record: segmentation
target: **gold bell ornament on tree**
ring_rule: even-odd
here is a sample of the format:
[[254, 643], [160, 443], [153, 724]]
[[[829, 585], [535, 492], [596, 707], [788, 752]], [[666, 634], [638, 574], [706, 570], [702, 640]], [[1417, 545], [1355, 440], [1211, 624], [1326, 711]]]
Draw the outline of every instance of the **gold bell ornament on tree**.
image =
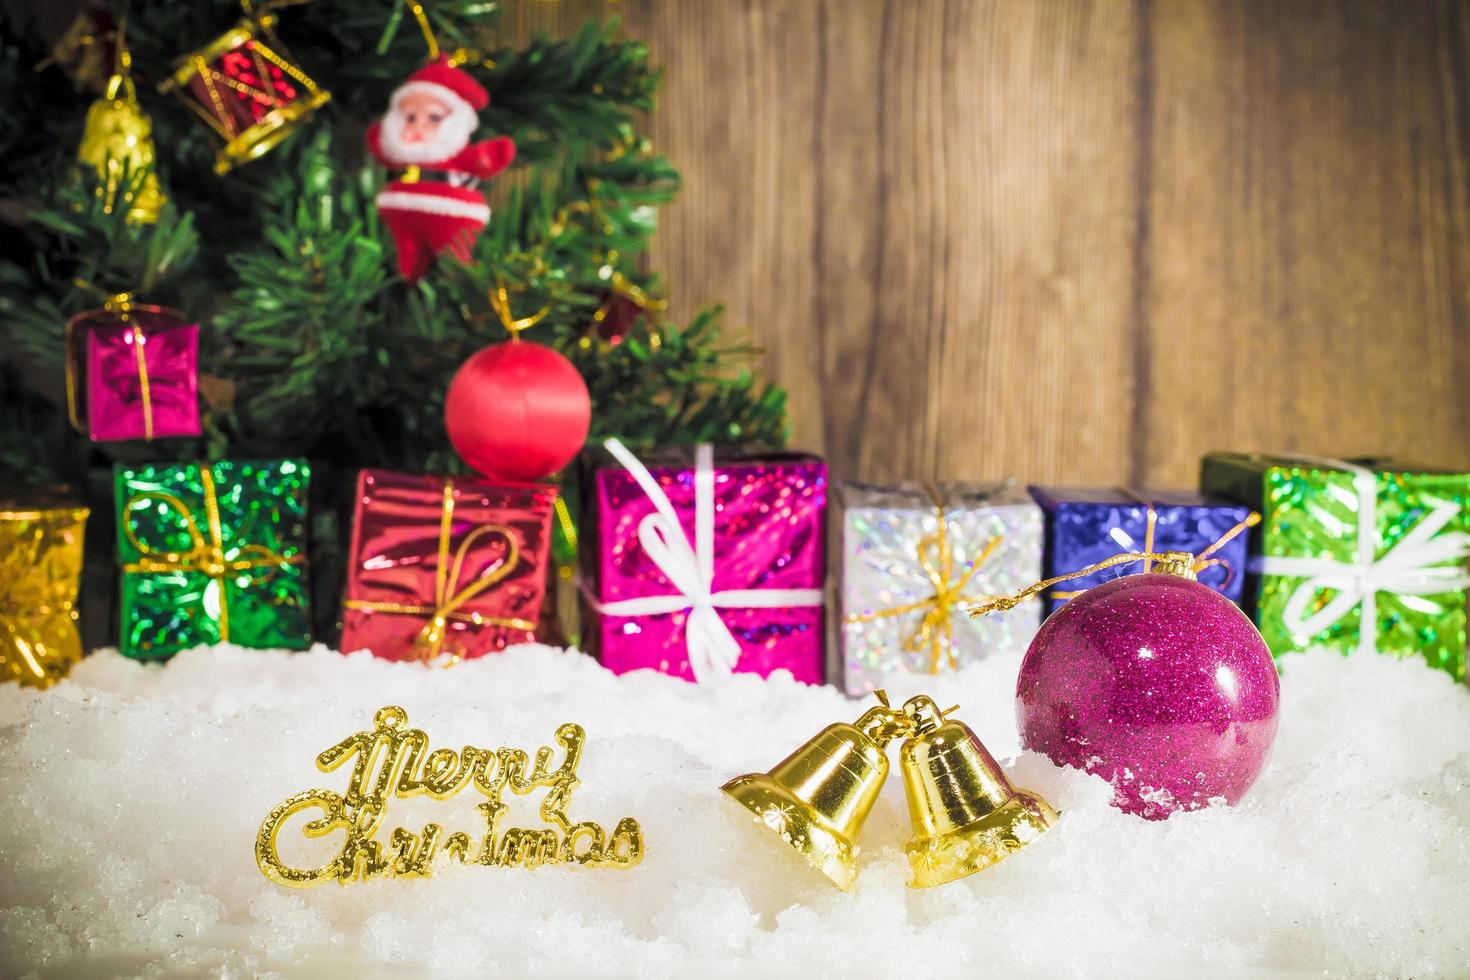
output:
[[151, 135], [151, 121], [137, 101], [135, 88], [130, 76], [131, 59], [120, 26], [115, 39], [115, 65], [102, 96], [89, 107], [77, 156], [80, 162], [95, 168], [102, 182], [97, 192], [104, 203], [104, 211], [109, 214], [117, 207], [126, 207], [128, 223], [147, 224], [155, 223], [166, 200], [154, 172], [155, 150]]
[[913, 872], [911, 887], [930, 887], [985, 869], [1035, 840], [1055, 823], [1058, 813], [1039, 795], [1017, 790], [968, 726], [946, 718], [955, 708], [942, 711], [927, 695], [911, 698], [899, 709], [891, 708], [883, 691], [877, 693], [880, 704], [869, 709], [853, 724], [840, 723], [829, 726], [768, 772], [745, 775], [730, 781], [721, 789], [838, 886], [850, 890], [857, 878], [857, 837], [890, 771], [885, 747], [902, 737], [901, 764], [915, 833], [906, 846]]
[[274, 32], [275, 10], [308, 0], [275, 0], [256, 11], [249, 0], [240, 0], [246, 16], [238, 24], [203, 47], [181, 58], [174, 75], [160, 86], [160, 91], [172, 91], [224, 141], [217, 154], [215, 169], [219, 175], [263, 155], [293, 133], [302, 120], [331, 98], [292, 59]]

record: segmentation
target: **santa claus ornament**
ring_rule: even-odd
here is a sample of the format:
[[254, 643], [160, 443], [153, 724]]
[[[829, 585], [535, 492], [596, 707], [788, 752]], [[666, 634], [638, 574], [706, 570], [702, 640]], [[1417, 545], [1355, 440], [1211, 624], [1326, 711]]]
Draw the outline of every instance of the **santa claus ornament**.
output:
[[447, 56], [439, 56], [415, 73], [392, 93], [387, 114], [368, 129], [367, 142], [371, 153], [394, 173], [376, 200], [379, 212], [394, 239], [401, 276], [411, 283], [423, 278], [437, 255], [446, 251], [462, 262], [469, 262], [474, 240], [490, 218], [490, 210], [478, 185], [509, 167], [516, 150], [510, 137], [496, 137], [471, 144], [470, 139], [479, 122], [478, 113], [489, 105], [489, 94], [469, 73], [451, 63]]

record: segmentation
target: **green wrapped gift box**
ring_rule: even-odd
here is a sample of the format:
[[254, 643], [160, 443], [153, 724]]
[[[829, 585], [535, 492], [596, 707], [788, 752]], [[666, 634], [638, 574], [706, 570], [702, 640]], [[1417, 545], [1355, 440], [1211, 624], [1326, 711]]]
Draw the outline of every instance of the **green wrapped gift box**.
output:
[[308, 464], [300, 460], [253, 462], [224, 460], [210, 464], [119, 466], [114, 470], [118, 516], [118, 561], [122, 572], [120, 650], [136, 659], [162, 659], [189, 647], [224, 642], [255, 648], [304, 649], [311, 643], [306, 560]]
[[1402, 466], [1378, 460], [1347, 461], [1308, 456], [1214, 453], [1203, 459], [1201, 487], [1254, 508], [1263, 515], [1252, 567], [1257, 624], [1275, 655], [1322, 646], [1347, 652], [1372, 649], [1403, 658], [1418, 657], [1462, 680], [1465, 676], [1467, 557], [1470, 553], [1470, 474]]

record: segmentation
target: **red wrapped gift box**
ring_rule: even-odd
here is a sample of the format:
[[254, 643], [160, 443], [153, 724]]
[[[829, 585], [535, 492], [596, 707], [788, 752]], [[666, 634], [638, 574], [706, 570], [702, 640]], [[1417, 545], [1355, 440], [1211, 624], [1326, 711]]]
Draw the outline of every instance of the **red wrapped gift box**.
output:
[[533, 639], [545, 592], [555, 488], [543, 485], [500, 485], [474, 478], [413, 475], [365, 469], [359, 474], [340, 648], [345, 652], [367, 649], [386, 660], [430, 659], [444, 653], [467, 659]]

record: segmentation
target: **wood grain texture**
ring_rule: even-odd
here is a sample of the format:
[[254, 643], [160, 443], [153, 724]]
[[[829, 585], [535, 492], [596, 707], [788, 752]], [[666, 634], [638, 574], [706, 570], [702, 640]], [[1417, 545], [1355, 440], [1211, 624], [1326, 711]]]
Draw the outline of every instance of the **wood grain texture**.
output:
[[1203, 451], [1228, 448], [1395, 455], [1470, 466], [1470, 11], [1454, 0], [1302, 0], [700, 0], [516, 2], [508, 7], [511, 30], [568, 32], [589, 16], [616, 14], [666, 69], [666, 89], [649, 131], [686, 177], [681, 199], [667, 209], [651, 262], [671, 283], [676, 316], [723, 301], [730, 326], [763, 348], [763, 370], [790, 390], [795, 443], [828, 454], [835, 476], [870, 479], [1016, 477], [1051, 482], [1189, 485]]

